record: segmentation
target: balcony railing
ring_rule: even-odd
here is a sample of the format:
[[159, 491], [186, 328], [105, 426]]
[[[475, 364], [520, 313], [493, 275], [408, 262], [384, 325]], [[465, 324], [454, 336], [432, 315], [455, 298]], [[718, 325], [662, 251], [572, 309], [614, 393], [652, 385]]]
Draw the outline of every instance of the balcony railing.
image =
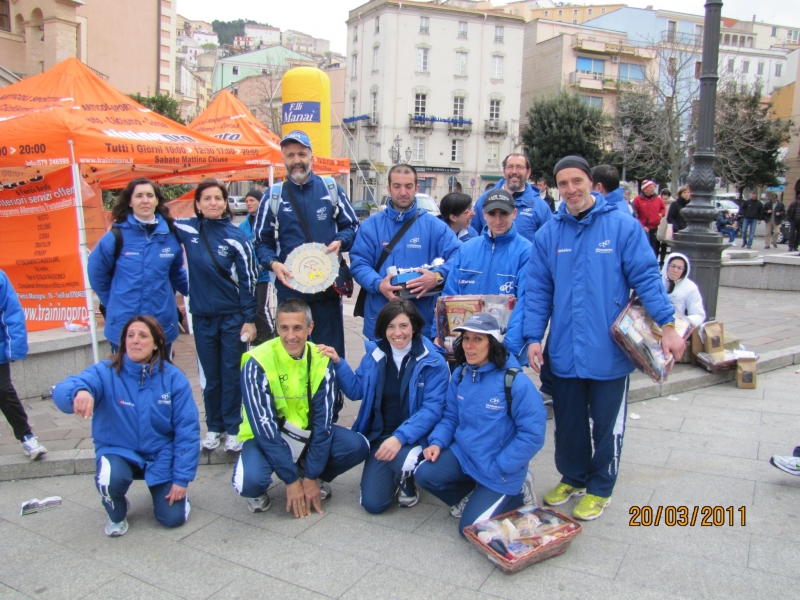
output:
[[626, 77], [611, 76], [600, 73], [594, 73], [588, 72], [576, 71], [569, 74], [568, 83], [571, 86], [575, 86], [585, 89], [601, 91], [610, 91], [617, 90], [625, 86], [631, 86], [643, 83], [645, 79], [637, 79]]
[[448, 122], [448, 132], [454, 134], [461, 134], [465, 133], [468, 135], [472, 132], [472, 124], [463, 122]]
[[508, 132], [508, 121], [490, 120], [485, 120], [485, 134], [490, 135], [506, 135]]
[[692, 34], [676, 31], [666, 30], [661, 32], [661, 42], [701, 47], [703, 39], [701, 35]]
[[84, 63], [85, 66], [92, 72], [104, 81], [107, 81], [110, 77], [89, 66]]
[[502, 43], [504, 39], [504, 36], [498, 36], [496, 35], [494, 39], [495, 42]]
[[425, 120], [425, 115], [409, 115], [409, 128], [424, 129], [428, 130], [433, 128], [433, 122], [429, 120]]
[[635, 56], [640, 54], [640, 49], [633, 45], [615, 41], [608, 41], [593, 39], [576, 35], [572, 39], [572, 48], [592, 52], [607, 54], [626, 54]]
[[465, 31], [459, 31], [457, 37], [460, 38], [466, 39], [467, 37], [467, 32]]
[[379, 123], [379, 113], [373, 113], [369, 115], [369, 119], [362, 121], [364, 127], [378, 127]]
[[429, 34], [429, 27], [421, 26], [419, 32], [421, 34]]

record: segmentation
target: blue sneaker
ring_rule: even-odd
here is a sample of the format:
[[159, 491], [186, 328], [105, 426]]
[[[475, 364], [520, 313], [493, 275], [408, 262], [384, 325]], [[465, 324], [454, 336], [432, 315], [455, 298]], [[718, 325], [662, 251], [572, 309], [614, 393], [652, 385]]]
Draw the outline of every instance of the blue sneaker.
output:
[[106, 527], [105, 525], [105, 534], [110, 537], [120, 537], [124, 535], [127, 531], [129, 526], [126, 519], [119, 523], [113, 523], [109, 517]]

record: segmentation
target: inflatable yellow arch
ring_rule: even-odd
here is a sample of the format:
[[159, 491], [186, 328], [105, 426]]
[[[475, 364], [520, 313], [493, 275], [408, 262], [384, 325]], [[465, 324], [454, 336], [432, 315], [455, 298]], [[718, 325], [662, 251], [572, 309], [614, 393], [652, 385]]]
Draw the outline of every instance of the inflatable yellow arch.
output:
[[309, 136], [315, 156], [331, 157], [331, 114], [330, 81], [326, 73], [321, 70], [310, 67], [300, 67], [288, 70], [282, 79], [282, 131], [283, 137], [292, 131], [301, 130]]

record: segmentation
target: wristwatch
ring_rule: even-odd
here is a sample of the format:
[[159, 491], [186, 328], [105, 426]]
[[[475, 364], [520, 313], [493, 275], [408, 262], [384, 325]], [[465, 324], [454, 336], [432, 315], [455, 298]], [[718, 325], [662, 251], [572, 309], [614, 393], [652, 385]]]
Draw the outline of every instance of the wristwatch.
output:
[[443, 284], [444, 282], [444, 277], [438, 272], [434, 272], [435, 277], [437, 286]]

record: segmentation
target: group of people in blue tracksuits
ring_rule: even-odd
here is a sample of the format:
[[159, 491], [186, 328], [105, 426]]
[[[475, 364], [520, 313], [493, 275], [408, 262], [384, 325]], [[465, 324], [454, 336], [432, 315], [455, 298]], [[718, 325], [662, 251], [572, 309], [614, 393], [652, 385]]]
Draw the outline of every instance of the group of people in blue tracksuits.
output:
[[[417, 207], [417, 174], [410, 165], [397, 165], [388, 172], [390, 197], [387, 208], [360, 225], [341, 187], [311, 173], [311, 145], [304, 133], [294, 132], [283, 139], [288, 180], [267, 190], [242, 227], [232, 225], [225, 187], [215, 179], [202, 182], [195, 192], [195, 218], [171, 220], [159, 187], [148, 180], [133, 180], [112, 211], [116, 232], [107, 233], [90, 257], [90, 278], [108, 312], [105, 333], [114, 345], [114, 357], [57, 386], [53, 396], [60, 409], [87, 417], [93, 415], [98, 467], [96, 482], [108, 514], [107, 535], [119, 536], [127, 530], [125, 493], [134, 479], [143, 478], [153, 494], [155, 517], [166, 526], [182, 525], [190, 511], [186, 490], [194, 476], [201, 443], [197, 412], [186, 377], [171, 364], [171, 347], [177, 336], [179, 316], [173, 292], [189, 295], [208, 431], [201, 447], [241, 452], [231, 481], [252, 512], [267, 510], [272, 471], [287, 483], [287, 506], [299, 517], [331, 495], [330, 480], [363, 461], [360, 505], [376, 515], [396, 503], [407, 509], [418, 503], [421, 488], [445, 502], [463, 527], [536, 500], [528, 464], [545, 443], [546, 415], [541, 395], [521, 367], [539, 370], [546, 364], [556, 423], [556, 463], [562, 481], [543, 498], [555, 507], [579, 496], [573, 515], [586, 521], [599, 517], [610, 500], [619, 468], [630, 363], [607, 332], [634, 290], [664, 332], [664, 349], [679, 355], [684, 342], [674, 333], [672, 308], [641, 226], [592, 189], [591, 169], [582, 157], [564, 157], [553, 173], [564, 201], [555, 215], [528, 180], [532, 169], [525, 155], [512, 154], [503, 161], [504, 177], [471, 208], [455, 197], [442, 220]], [[316, 294], [300, 294], [291, 288], [286, 260], [290, 250], [309, 241], [325, 244], [328, 253], [350, 252], [350, 271], [363, 290], [365, 355], [355, 369], [345, 360], [341, 297], [332, 288]], [[515, 296], [518, 302], [504, 333], [492, 315], [476, 313], [456, 328], [455, 363], [449, 365], [435, 339], [435, 298], [439, 295], [500, 294]], [[247, 341], [257, 341], [256, 321], [266, 302], [256, 287], [273, 275], [278, 301], [273, 339], [247, 350]], [[335, 424], [342, 393], [362, 405], [350, 430]], [[406, 285], [407, 299], [393, 283], [390, 268], [417, 268], [420, 276]]]

